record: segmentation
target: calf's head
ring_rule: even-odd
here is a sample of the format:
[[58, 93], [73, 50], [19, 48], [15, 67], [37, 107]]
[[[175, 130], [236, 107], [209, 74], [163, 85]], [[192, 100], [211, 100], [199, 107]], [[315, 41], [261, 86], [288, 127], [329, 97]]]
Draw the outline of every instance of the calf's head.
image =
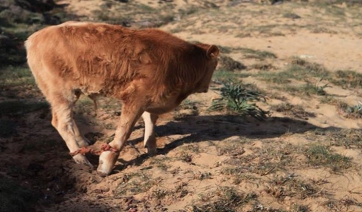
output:
[[218, 63], [218, 59], [219, 51], [218, 47], [214, 45], [202, 44], [197, 44], [198, 47], [200, 47], [205, 50], [206, 54], [206, 62], [203, 67], [203, 70], [199, 70], [203, 73], [200, 77], [200, 78], [196, 84], [194, 89], [194, 93], [206, 93], [208, 90], [211, 79], [214, 72]]

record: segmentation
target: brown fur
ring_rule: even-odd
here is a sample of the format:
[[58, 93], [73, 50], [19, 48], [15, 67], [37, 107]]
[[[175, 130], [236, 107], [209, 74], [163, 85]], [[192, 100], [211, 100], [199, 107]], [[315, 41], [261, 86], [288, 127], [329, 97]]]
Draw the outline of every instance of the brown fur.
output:
[[[191, 44], [162, 31], [155, 29], [133, 30], [119, 26], [97, 23], [67, 22], [61, 25], [48, 27], [37, 32], [30, 36], [26, 42], [28, 63], [39, 87], [51, 105], [53, 117], [52, 123], [66, 142], [71, 153], [87, 143], [85, 138], [81, 136], [72, 116], [72, 108], [81, 93], [88, 95], [93, 99], [98, 95], [112, 96], [122, 101], [122, 113], [120, 123], [117, 129], [115, 140], [109, 144], [120, 150], [128, 138], [135, 121], [144, 113], [143, 118], [150, 123], [146, 124], [145, 145], [153, 147], [148, 151], [154, 151], [155, 145], [153, 127], [158, 115], [170, 111], [180, 104], [188, 95], [198, 92], [206, 92], [216, 65], [219, 51], [216, 46], [204, 44]], [[75, 160], [80, 163], [89, 163], [83, 156], [74, 156]]]

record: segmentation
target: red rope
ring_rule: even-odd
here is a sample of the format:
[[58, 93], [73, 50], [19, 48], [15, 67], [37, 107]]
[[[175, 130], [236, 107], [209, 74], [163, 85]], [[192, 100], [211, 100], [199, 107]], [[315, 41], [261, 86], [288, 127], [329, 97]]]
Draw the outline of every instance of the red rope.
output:
[[72, 157], [78, 154], [82, 154], [83, 155], [88, 154], [99, 155], [103, 152], [106, 151], [110, 151], [114, 153], [118, 153], [120, 151], [106, 143], [104, 144], [102, 144], [100, 150], [96, 150], [92, 148], [88, 147], [82, 147], [75, 151], [69, 153]]

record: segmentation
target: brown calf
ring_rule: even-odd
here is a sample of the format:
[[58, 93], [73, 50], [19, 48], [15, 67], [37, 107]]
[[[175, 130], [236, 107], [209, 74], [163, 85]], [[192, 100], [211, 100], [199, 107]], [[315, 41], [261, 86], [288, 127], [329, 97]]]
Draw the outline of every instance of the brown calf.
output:
[[[67, 22], [60, 25], [47, 27], [31, 35], [25, 43], [27, 54], [28, 63], [39, 87], [51, 105], [52, 111], [52, 124], [63, 138], [71, 152], [75, 152], [80, 148], [88, 145], [87, 140], [81, 135], [73, 118], [72, 110], [75, 103], [81, 93], [90, 96], [93, 100], [98, 94], [118, 98], [122, 103], [122, 111], [119, 123], [113, 140], [110, 145], [114, 151], [105, 151], [100, 155], [98, 171], [102, 175], [108, 175], [111, 171], [138, 118], [143, 117], [145, 124], [144, 144], [147, 148], [149, 153], [154, 153], [156, 149], [156, 141], [154, 131], [154, 126], [159, 114], [168, 112], [176, 107], [189, 95], [193, 93], [206, 92], [217, 63], [219, 51], [216, 46], [204, 44], [192, 44], [157, 29], [134, 30], [115, 25], [97, 23]], [[91, 165], [82, 153], [72, 156], [76, 162]]]

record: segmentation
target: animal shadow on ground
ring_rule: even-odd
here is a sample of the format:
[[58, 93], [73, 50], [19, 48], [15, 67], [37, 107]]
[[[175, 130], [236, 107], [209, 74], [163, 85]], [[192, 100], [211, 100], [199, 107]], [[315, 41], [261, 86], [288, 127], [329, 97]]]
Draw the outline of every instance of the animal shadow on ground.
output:
[[[221, 142], [229, 137], [238, 136], [253, 139], [275, 138], [283, 135], [287, 133], [295, 134], [315, 130], [323, 131], [338, 130], [339, 128], [332, 127], [324, 128], [319, 127], [302, 120], [284, 117], [270, 117], [263, 121], [249, 120], [239, 116], [227, 115], [209, 115], [205, 116], [188, 116], [176, 121], [171, 121], [163, 125], [157, 126], [155, 131], [159, 139], [160, 138], [175, 135], [185, 135], [184, 137], [175, 140], [167, 144], [162, 148], [158, 148], [157, 154], [166, 154], [179, 146], [183, 144], [200, 142], [205, 141]], [[146, 159], [153, 156], [146, 154], [142, 154], [133, 160], [127, 161], [120, 159], [118, 160], [124, 164], [141, 165]], [[128, 141], [132, 145], [143, 141], [143, 137]], [[124, 169], [125, 165], [117, 165], [114, 170]]]

